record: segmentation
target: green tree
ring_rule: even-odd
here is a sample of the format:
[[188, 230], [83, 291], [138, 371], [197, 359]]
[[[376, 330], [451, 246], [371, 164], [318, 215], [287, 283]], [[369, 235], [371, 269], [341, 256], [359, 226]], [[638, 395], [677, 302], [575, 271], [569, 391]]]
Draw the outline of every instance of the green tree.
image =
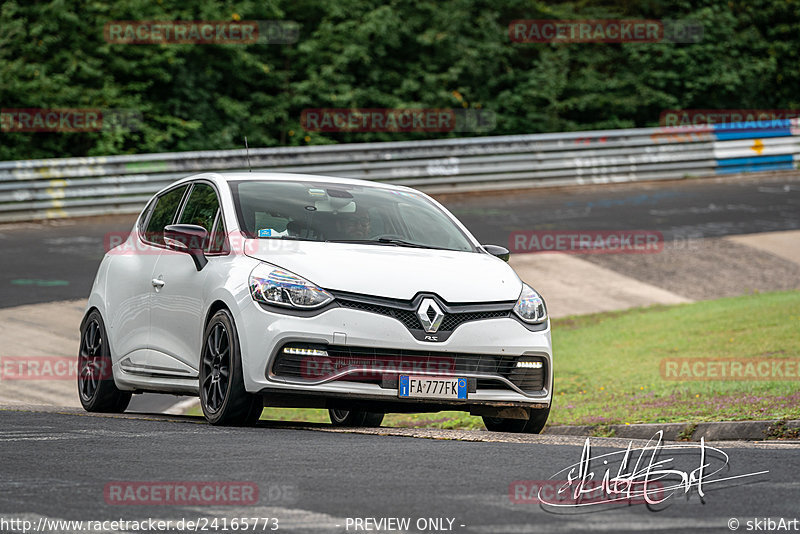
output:
[[[323, 133], [303, 131], [300, 118], [303, 109], [328, 107], [453, 108], [489, 110], [497, 115], [496, 134], [655, 126], [662, 110], [678, 108], [799, 108], [800, 1], [796, 0], [653, 0], [637, 2], [506, 0], [455, 0], [445, 3], [428, 0], [339, 0], [196, 1], [192, 2], [125, 0], [113, 2], [66, 0], [8, 1], [0, 5], [0, 107], [5, 108], [102, 108], [140, 112], [143, 122], [136, 132], [117, 127], [89, 133], [0, 133], [0, 159], [13, 159], [237, 148], [246, 134], [252, 147], [434, 138], [470, 135], [465, 133]], [[300, 26], [300, 39], [296, 44], [212, 45], [128, 45], [107, 43], [103, 34], [104, 23], [116, 20], [238, 20], [295, 20]], [[588, 18], [683, 19], [701, 22], [705, 37], [698, 43], [549, 44], [511, 43], [507, 24], [514, 19], [583, 19]]]

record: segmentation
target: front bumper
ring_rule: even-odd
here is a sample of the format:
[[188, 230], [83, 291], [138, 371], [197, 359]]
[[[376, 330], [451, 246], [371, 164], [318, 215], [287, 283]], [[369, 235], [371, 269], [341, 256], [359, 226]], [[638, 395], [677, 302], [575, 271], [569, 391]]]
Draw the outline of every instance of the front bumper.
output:
[[[409, 406], [409, 411], [427, 404], [462, 409], [477, 405], [536, 408], [548, 407], [552, 399], [553, 368], [550, 330], [531, 331], [515, 319], [507, 317], [468, 322], [457, 327], [444, 342], [427, 342], [416, 339], [404, 325], [396, 319], [367, 311], [337, 307], [332, 308], [312, 317], [295, 316], [265, 309], [253, 302], [247, 302], [240, 310], [240, 316], [236, 318], [241, 347], [244, 380], [247, 391], [275, 396], [344, 399], [352, 401], [369, 401]], [[478, 356], [488, 359], [511, 359], [524, 356], [540, 359], [544, 363], [541, 389], [524, 391], [507, 379], [486, 380], [486, 374], [474, 372], [477, 368], [457, 364], [455, 374], [476, 380], [467, 400], [441, 400], [399, 399], [396, 387], [392, 387], [391, 377], [401, 374], [396, 370], [386, 370], [384, 380], [365, 380], [347, 373], [320, 378], [278, 376], [275, 372], [274, 363], [279, 353], [286, 344], [307, 344], [321, 347], [372, 349], [385, 353], [408, 351], [414, 354], [425, 353], [442, 358], [456, 360]], [[415, 369], [404, 374], [439, 376], [438, 372]]]

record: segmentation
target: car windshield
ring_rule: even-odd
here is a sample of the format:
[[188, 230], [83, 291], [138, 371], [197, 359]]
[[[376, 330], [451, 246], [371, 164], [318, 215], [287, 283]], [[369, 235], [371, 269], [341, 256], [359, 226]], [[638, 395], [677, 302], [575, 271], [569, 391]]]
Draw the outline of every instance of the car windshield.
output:
[[437, 206], [419, 193], [347, 184], [283, 181], [248, 181], [230, 182], [240, 225], [248, 236], [254, 238], [308, 240], [326, 242], [351, 242], [387, 246], [408, 246], [463, 251], [476, 251], [463, 231]]

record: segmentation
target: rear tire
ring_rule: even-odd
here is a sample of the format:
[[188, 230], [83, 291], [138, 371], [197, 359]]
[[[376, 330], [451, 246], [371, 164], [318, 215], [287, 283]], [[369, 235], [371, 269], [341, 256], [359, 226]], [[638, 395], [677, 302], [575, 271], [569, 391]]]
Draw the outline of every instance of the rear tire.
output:
[[131, 400], [132, 392], [125, 392], [118, 389], [114, 383], [110, 350], [102, 317], [98, 310], [92, 310], [83, 321], [81, 327], [81, 339], [78, 358], [78, 390], [80, 402], [85, 410], [89, 412], [110, 413], [123, 413]]
[[199, 377], [200, 391], [200, 403], [206, 420], [213, 425], [248, 426], [258, 421], [263, 410], [263, 401], [261, 397], [247, 392], [244, 385], [240, 347], [233, 319], [229, 311], [224, 308], [213, 315], [205, 329], [201, 353]]
[[514, 419], [498, 418], [483, 416], [483, 420], [487, 430], [495, 432], [523, 433], [538, 434], [543, 430], [549, 415], [550, 407], [543, 409], [533, 409], [528, 419]]
[[331, 422], [334, 426], [349, 427], [379, 427], [384, 417], [383, 413], [368, 412], [361, 410], [347, 410], [332, 408], [328, 410]]

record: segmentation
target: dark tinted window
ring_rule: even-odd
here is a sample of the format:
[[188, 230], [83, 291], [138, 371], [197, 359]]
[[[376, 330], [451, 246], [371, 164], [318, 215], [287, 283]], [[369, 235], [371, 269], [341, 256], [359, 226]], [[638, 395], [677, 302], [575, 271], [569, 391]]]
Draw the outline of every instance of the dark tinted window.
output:
[[157, 199], [151, 199], [141, 213], [137, 223], [137, 228], [140, 233], [144, 234], [146, 230], [146, 225]]
[[164, 244], [163, 233], [164, 227], [171, 224], [174, 218], [182, 198], [188, 186], [188, 184], [169, 191], [158, 197], [154, 208], [146, 229], [146, 238], [148, 241], [160, 244]]
[[208, 253], [222, 253], [228, 251], [225, 227], [221, 212], [217, 216], [215, 228], [214, 229], [211, 234], [207, 248]]
[[199, 183], [194, 186], [191, 192], [182, 214], [178, 222], [182, 224], [191, 224], [201, 226], [211, 233], [219, 204], [216, 193], [213, 187], [207, 184]]

